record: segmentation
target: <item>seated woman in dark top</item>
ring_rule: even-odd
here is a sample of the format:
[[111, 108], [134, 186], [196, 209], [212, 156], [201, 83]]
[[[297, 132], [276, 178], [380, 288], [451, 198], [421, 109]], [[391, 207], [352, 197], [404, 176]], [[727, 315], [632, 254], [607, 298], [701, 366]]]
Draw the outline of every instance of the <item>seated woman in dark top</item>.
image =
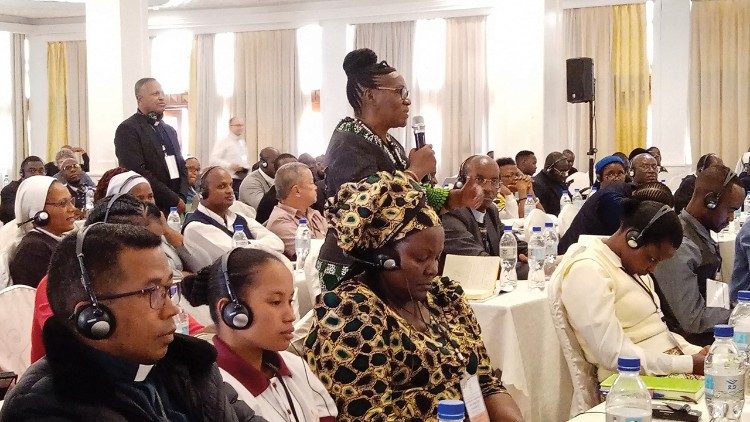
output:
[[25, 234], [9, 263], [9, 267], [11, 278], [14, 284], [22, 284], [36, 287], [45, 275], [53, 252], [62, 238], [63, 234], [71, 230], [77, 214], [74, 201], [69, 191], [63, 184], [48, 176], [33, 176], [23, 181], [19, 187], [16, 199], [16, 215], [21, 229]]
[[461, 380], [470, 379], [480, 391], [491, 421], [516, 421], [522, 419], [518, 407], [495, 375], [483, 342], [479, 325], [463, 295], [463, 289], [454, 281], [438, 277], [438, 264], [445, 238], [438, 215], [427, 203], [427, 195], [414, 180], [400, 171], [393, 173], [379, 172], [360, 182], [342, 185], [335, 204], [329, 211], [329, 219], [338, 244], [347, 255], [355, 259], [348, 276], [334, 289], [322, 295], [315, 309], [316, 323], [305, 343], [308, 362], [336, 402], [340, 421], [418, 421], [435, 420], [438, 401], [445, 399], [464, 399]]

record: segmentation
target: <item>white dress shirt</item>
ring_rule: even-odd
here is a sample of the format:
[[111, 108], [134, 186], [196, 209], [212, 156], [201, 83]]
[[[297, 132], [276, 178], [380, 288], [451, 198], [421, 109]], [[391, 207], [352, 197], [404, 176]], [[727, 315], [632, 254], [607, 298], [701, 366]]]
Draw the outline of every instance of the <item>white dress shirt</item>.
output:
[[[223, 254], [232, 249], [232, 238], [226, 233], [213, 225], [203, 224], [199, 222], [192, 222], [184, 228], [184, 245], [193, 257], [198, 269], [211, 264]], [[250, 241], [252, 247], [262, 248], [281, 253], [284, 251], [284, 244], [282, 240], [255, 220], [246, 215], [238, 214], [230, 210], [227, 211], [226, 220], [203, 205], [199, 204], [197, 210], [207, 215], [232, 232], [237, 215], [241, 215], [247, 222], [249, 230], [256, 239]]]
[[[674, 373], [691, 373], [693, 368], [691, 355], [700, 351], [700, 347], [690, 344], [680, 336], [670, 332], [662, 318], [659, 299], [654, 290], [654, 282], [650, 276], [632, 277], [623, 270], [620, 258], [600, 239], [594, 239], [589, 245], [573, 244], [553, 276], [553, 282], [561, 283], [561, 301], [567, 313], [569, 322], [584, 353], [586, 360], [597, 366], [600, 381], [616, 371], [618, 356], [635, 356], [640, 358], [642, 371], [649, 375], [666, 375]], [[670, 355], [663, 353], [675, 347], [685, 355]]]
[[[243, 137], [229, 133], [227, 137], [217, 141], [213, 147], [210, 157], [210, 165], [223, 167], [228, 170], [231, 165], [238, 165], [248, 170], [251, 168], [248, 159], [247, 147]], [[230, 171], [234, 179], [236, 172]]]

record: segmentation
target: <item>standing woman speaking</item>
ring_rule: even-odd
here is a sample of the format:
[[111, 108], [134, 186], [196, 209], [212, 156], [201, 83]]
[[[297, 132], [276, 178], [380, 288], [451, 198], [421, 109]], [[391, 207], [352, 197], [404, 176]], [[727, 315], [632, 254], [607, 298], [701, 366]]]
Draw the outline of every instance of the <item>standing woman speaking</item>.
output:
[[[358, 181], [381, 171], [392, 173], [397, 170], [402, 171], [418, 182], [436, 171], [436, 157], [431, 145], [411, 150], [407, 156], [403, 147], [388, 131], [393, 128], [403, 127], [407, 125], [410, 104], [409, 93], [404, 77], [385, 61], [379, 61], [375, 52], [367, 48], [351, 51], [344, 59], [343, 67], [347, 76], [346, 92], [348, 100], [354, 111], [354, 117], [345, 117], [337, 126], [332, 135], [326, 154], [329, 163], [325, 181], [326, 197], [334, 197], [343, 183]], [[319, 255], [318, 267], [323, 289], [332, 290], [346, 273], [352, 261], [337, 245], [334, 235], [330, 229]], [[429, 203], [437, 212], [459, 206], [478, 205], [482, 197], [481, 189], [472, 183], [454, 191], [425, 185]]]

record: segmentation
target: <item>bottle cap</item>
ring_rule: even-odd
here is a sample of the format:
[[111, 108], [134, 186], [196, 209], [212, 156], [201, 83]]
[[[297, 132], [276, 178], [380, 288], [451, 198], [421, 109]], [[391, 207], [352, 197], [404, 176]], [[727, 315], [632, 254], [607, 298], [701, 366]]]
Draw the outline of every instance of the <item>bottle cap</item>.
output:
[[714, 326], [714, 336], [717, 338], [732, 338], [734, 333], [734, 328], [730, 325], [719, 324]]
[[170, 212], [177, 212], [177, 207], [170, 207]]
[[545, 228], [553, 228], [554, 224], [551, 222], [546, 222], [545, 224]]
[[576, 189], [578, 188], [574, 189], [575, 192], [580, 192], [580, 189]]
[[532, 228], [532, 232], [536, 233], [541, 232], [541, 227], [539, 226], [535, 226]]
[[640, 359], [637, 357], [618, 357], [618, 371], [640, 371]]
[[527, 199], [533, 198], [532, 194], [528, 193], [527, 195]]
[[738, 292], [737, 297], [739, 301], [750, 301], [750, 291], [746, 290], [741, 290], [739, 291]]
[[465, 414], [465, 407], [463, 401], [459, 400], [440, 400], [437, 407], [438, 418], [451, 419], [457, 419], [464, 418]]
[[300, 224], [307, 224], [307, 219], [305, 218], [300, 218], [299, 223]]
[[504, 231], [512, 231], [512, 226], [510, 225], [504, 225]]
[[234, 230], [235, 232], [240, 231], [244, 231], [244, 226], [240, 224], [236, 225], [234, 225]]

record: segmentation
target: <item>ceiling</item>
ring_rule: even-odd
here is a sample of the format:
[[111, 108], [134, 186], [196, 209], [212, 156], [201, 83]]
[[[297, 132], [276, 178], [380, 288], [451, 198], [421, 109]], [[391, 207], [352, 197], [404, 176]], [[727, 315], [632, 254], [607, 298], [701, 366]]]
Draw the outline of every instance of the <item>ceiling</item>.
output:
[[[85, 7], [82, 0], [67, 0], [71, 1], [81, 1], [77, 3], [54, 1], [26, 0], [0, 0], [0, 16], [13, 17], [23, 19], [46, 19], [83, 17], [85, 13]], [[270, 6], [284, 4], [305, 3], [313, 0], [190, 0], [185, 4], [168, 9], [173, 10], [217, 9], [260, 6]], [[150, 0], [150, 4], [162, 4], [168, 0]], [[163, 6], [160, 10], [168, 10]]]

